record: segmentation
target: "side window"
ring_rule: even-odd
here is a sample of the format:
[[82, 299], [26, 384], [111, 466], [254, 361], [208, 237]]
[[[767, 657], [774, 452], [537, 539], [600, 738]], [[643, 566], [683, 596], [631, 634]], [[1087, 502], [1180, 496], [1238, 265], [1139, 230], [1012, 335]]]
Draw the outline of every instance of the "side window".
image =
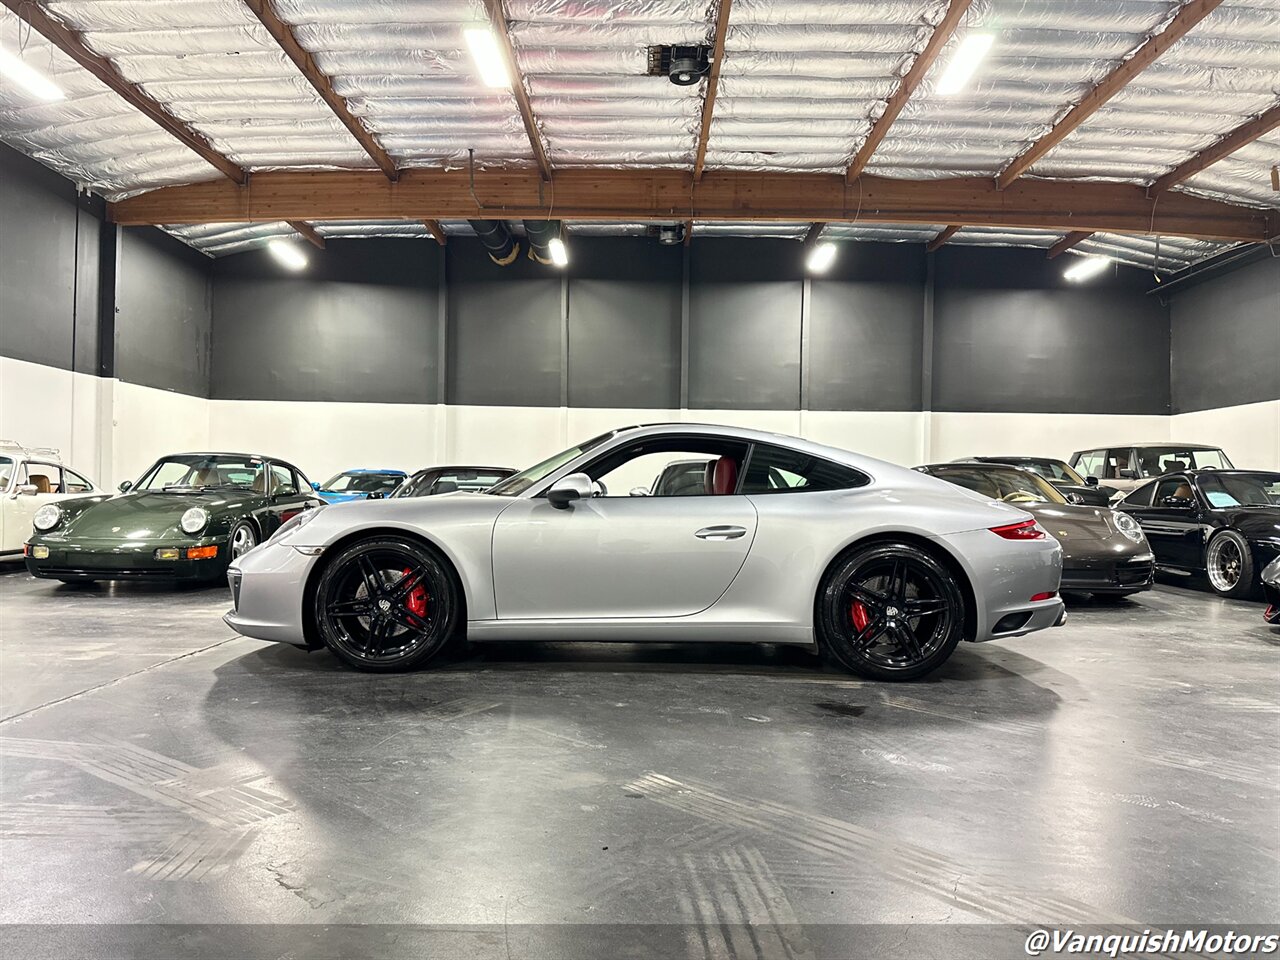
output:
[[608, 452], [583, 468], [584, 472], [601, 486], [601, 496], [615, 497], [638, 496], [661, 496], [724, 495], [738, 492], [739, 482], [747, 451], [747, 443], [712, 436], [702, 437], [685, 435], [676, 437], [654, 437], [639, 441]]
[[846, 489], [865, 485], [870, 479], [857, 470], [819, 457], [765, 444], [756, 444], [751, 454], [742, 488], [743, 493], [751, 494], [824, 491]]
[[1106, 452], [1106, 479], [1122, 479], [1120, 471], [1131, 469], [1131, 452], [1127, 449], [1113, 449]]
[[299, 491], [306, 492], [311, 490], [310, 483], [304, 475], [299, 471], [294, 470], [295, 487], [295, 491]]
[[36, 462], [28, 462], [23, 465], [22, 471], [19, 476], [19, 483], [35, 485], [38, 494], [54, 494], [62, 492], [61, 487], [61, 468], [55, 465]]
[[1102, 477], [1103, 456], [1101, 451], [1088, 451], [1079, 455], [1075, 464], [1076, 470], [1086, 476]]
[[1162, 479], [1155, 485], [1154, 506], [1160, 507], [1164, 505], [1164, 500], [1169, 497], [1174, 497], [1190, 499], [1195, 495], [1185, 477], [1175, 475]]
[[274, 496], [298, 493], [298, 487], [289, 468], [279, 464], [271, 464], [271, 487], [270, 494]]
[[85, 478], [72, 471], [64, 469], [63, 473], [65, 488], [63, 492], [68, 493], [83, 493], [90, 492], [94, 489], [92, 483]]
[[1124, 498], [1123, 502], [1128, 505], [1144, 507], [1152, 506], [1153, 494], [1157, 486], [1157, 483], [1149, 483], [1134, 491]]

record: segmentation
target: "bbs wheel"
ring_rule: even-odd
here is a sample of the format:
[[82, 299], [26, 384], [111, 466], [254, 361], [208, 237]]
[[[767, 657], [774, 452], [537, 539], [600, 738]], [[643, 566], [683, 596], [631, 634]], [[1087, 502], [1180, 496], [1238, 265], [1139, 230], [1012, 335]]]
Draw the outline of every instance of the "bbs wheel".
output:
[[818, 601], [818, 624], [820, 643], [831, 656], [852, 672], [875, 679], [904, 681], [921, 677], [937, 668], [951, 655], [963, 632], [964, 600], [952, 574], [931, 555], [910, 544], [889, 542], [858, 548], [837, 563], [824, 582]]
[[1240, 534], [1232, 530], [1225, 530], [1213, 537], [1207, 545], [1205, 556], [1205, 567], [1208, 581], [1213, 590], [1221, 596], [1236, 598], [1247, 598], [1254, 590], [1254, 567], [1248, 543]]
[[257, 533], [252, 524], [247, 521], [240, 521], [233, 528], [229, 536], [229, 554], [231, 562], [238, 559], [257, 545]]
[[325, 568], [317, 584], [313, 614], [318, 634], [340, 659], [358, 669], [380, 673], [407, 670], [423, 664], [440, 652], [454, 633], [459, 617], [459, 589], [449, 569], [433, 550], [415, 541], [391, 537], [377, 537], [355, 543], [341, 550]]

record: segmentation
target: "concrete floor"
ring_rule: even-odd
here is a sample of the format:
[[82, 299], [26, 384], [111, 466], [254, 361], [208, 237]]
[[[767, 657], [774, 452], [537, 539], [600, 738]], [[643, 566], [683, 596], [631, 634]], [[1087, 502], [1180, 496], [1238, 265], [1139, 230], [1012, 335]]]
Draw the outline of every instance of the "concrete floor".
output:
[[[1128, 602], [1072, 604], [1069, 626], [1030, 637], [963, 648], [928, 681], [895, 685], [860, 682], [785, 648], [503, 644], [418, 674], [374, 677], [342, 670], [333, 657], [233, 637], [218, 618], [229, 602], [224, 588], [63, 587], [12, 570], [0, 576], [0, 922], [158, 926], [5, 928], [6, 956], [115, 953], [133, 956], [426, 956], [601, 956], [794, 957], [835, 955], [830, 924], [1267, 923], [1280, 919], [1280, 632], [1261, 623], [1261, 607], [1170, 584]], [[900, 953], [903, 927], [880, 926], [885, 943], [866, 955], [966, 955], [954, 941], [930, 954], [921, 933]], [[988, 943], [967, 955], [999, 956]]]

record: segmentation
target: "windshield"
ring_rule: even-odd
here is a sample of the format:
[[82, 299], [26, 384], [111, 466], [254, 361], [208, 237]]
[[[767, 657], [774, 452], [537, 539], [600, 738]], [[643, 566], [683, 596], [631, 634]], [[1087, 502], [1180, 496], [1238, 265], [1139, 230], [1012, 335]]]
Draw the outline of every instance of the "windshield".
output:
[[1019, 465], [1026, 467], [1047, 480], [1078, 485], [1084, 485], [1084, 479], [1066, 464], [1060, 461], [1052, 460], [1027, 460], [1019, 461]]
[[389, 492], [397, 487], [404, 478], [404, 474], [394, 473], [349, 472], [338, 474], [322, 485], [321, 489], [329, 492], [352, 493]]
[[1220, 449], [1190, 449], [1171, 446], [1169, 447], [1142, 447], [1137, 450], [1140, 475], [1145, 478], [1154, 478], [1169, 473], [1201, 468], [1224, 469], [1232, 469], [1232, 464]]
[[1022, 469], [998, 468], [948, 468], [935, 471], [936, 476], [989, 497], [1011, 503], [1043, 503], [1066, 504], [1066, 499], [1040, 476]]
[[1280, 507], [1280, 473], [1258, 472], [1254, 473], [1234, 473], [1220, 476], [1212, 475], [1203, 475], [1198, 478], [1198, 483], [1207, 501], [1215, 508], [1246, 507]]
[[399, 498], [413, 498], [448, 492], [460, 491], [480, 493], [512, 474], [508, 469], [486, 470], [443, 470], [433, 469], [416, 474], [398, 487], [392, 497]]
[[516, 496], [528, 489], [564, 465], [613, 436], [615, 432], [610, 432], [594, 438], [584, 443], [561, 452], [556, 455], [512, 476], [484, 492], [500, 496]]
[[137, 483], [133, 489], [158, 491], [199, 489], [211, 487], [230, 487], [265, 493], [265, 469], [263, 461], [257, 459], [223, 455], [186, 455], [165, 458], [156, 463]]
[[0, 491], [6, 489], [12, 476], [14, 460], [8, 457], [0, 457]]

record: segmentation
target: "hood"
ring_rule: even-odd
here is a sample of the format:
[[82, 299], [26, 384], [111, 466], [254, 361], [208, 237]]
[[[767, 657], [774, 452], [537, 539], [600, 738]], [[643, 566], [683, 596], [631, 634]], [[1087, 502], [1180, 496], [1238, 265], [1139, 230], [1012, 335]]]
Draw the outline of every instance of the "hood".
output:
[[106, 500], [83, 511], [58, 532], [71, 536], [93, 539], [127, 539], [134, 540], [184, 538], [189, 537], [177, 526], [183, 513], [195, 505], [206, 509], [215, 520], [224, 510], [245, 505], [256, 498], [252, 492], [224, 490], [183, 493], [149, 492], [131, 492]]
[[1030, 512], [1050, 534], [1063, 543], [1085, 541], [1106, 542], [1119, 532], [1114, 528], [1110, 509], [1101, 506], [1081, 505], [1042, 504], [1018, 504]]

